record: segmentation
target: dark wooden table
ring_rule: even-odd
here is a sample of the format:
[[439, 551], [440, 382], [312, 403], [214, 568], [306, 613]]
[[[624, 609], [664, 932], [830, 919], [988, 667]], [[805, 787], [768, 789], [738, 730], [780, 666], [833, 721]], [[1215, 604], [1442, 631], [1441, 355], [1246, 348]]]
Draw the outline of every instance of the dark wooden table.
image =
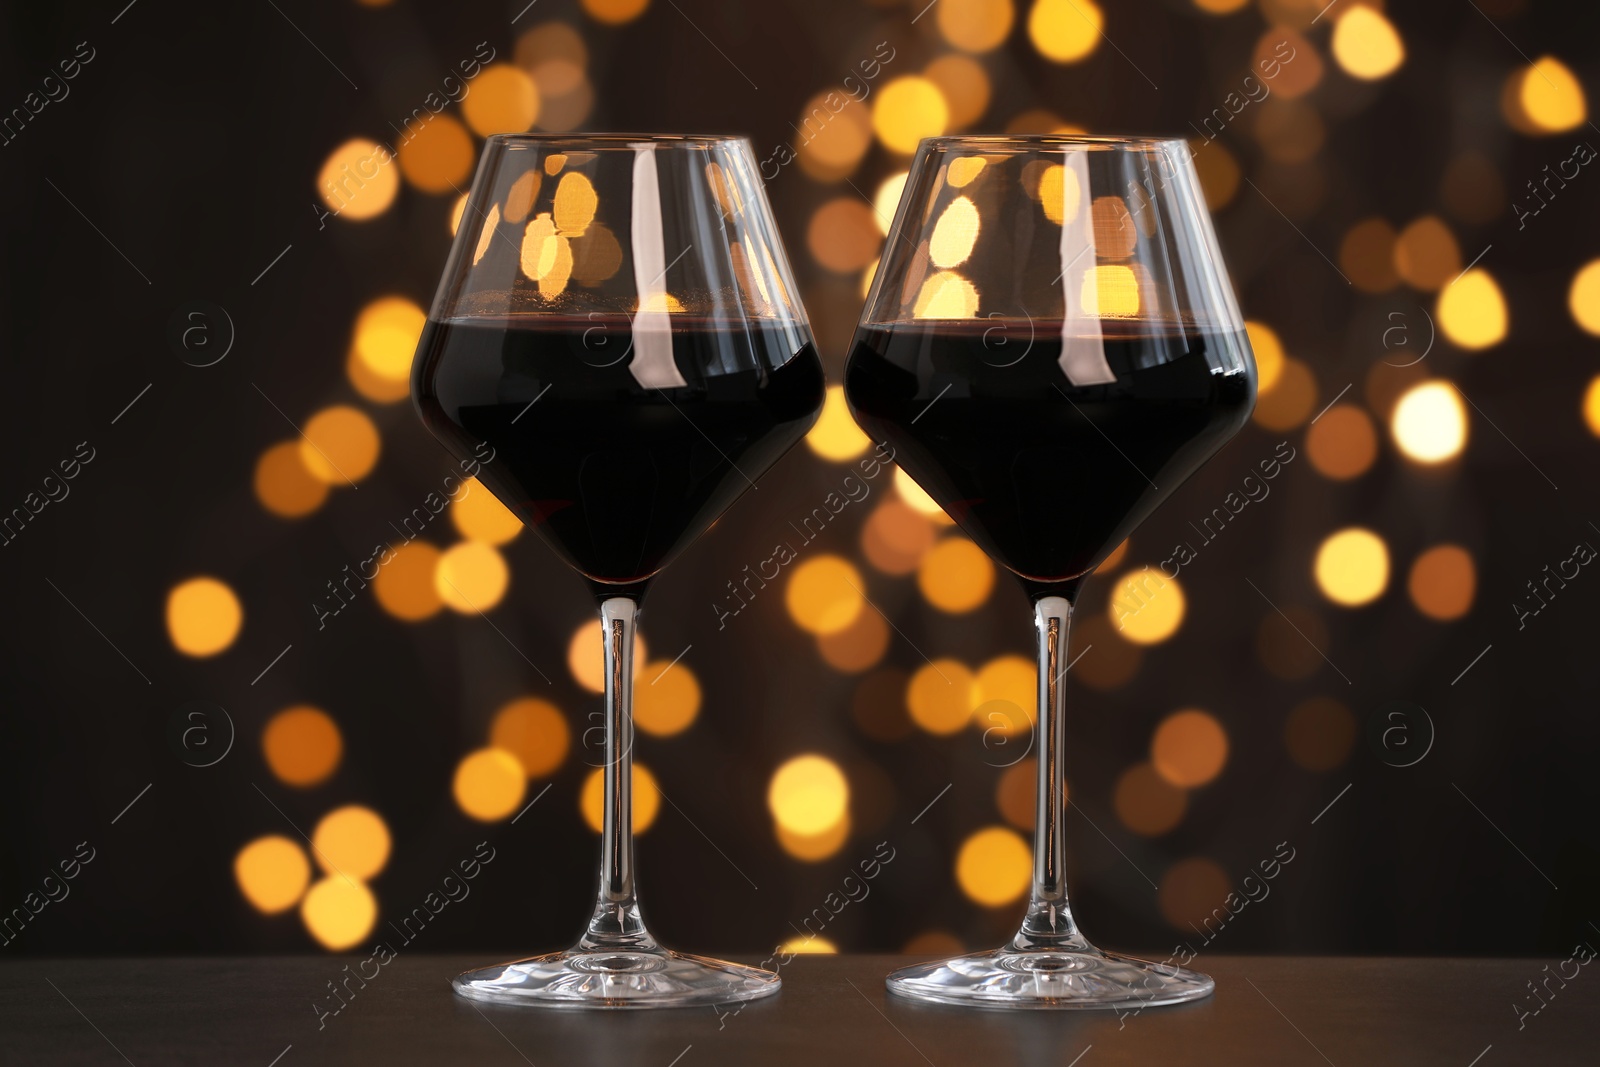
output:
[[542, 1011], [477, 1005], [451, 996], [448, 977], [484, 959], [400, 954], [335, 1015], [318, 1016], [331, 1005], [327, 983], [344, 977], [345, 958], [13, 959], [0, 963], [0, 1061], [6, 1064], [167, 1065], [483, 1065], [697, 1067], [707, 1064], [801, 1065], [897, 1067], [1010, 1064], [1094, 1067], [1111, 1064], [1337, 1065], [1488, 1067], [1600, 1063], [1600, 975], [1581, 971], [1563, 988], [1552, 978], [1543, 1011], [1520, 1020], [1513, 1005], [1534, 1006], [1525, 983], [1555, 973], [1557, 961], [1418, 958], [1209, 957], [1199, 961], [1217, 980], [1217, 994], [1198, 1004], [1151, 1010], [1121, 1021], [1114, 1013], [962, 1011], [886, 999], [882, 976], [907, 957], [799, 957], [785, 967], [782, 993], [723, 1017], [711, 1009], [633, 1012]]

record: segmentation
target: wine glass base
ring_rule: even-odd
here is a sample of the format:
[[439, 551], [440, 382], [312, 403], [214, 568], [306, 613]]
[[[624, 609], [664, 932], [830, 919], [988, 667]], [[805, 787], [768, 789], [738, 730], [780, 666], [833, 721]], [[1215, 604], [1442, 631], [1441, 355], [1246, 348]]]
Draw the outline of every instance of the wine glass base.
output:
[[689, 1007], [747, 1001], [777, 993], [782, 979], [775, 973], [720, 960], [659, 949], [619, 951], [566, 950], [465, 972], [452, 979], [452, 987], [459, 996], [486, 1002], [555, 1008], [631, 1009]]
[[896, 971], [885, 980], [889, 992], [902, 997], [953, 1005], [1007, 1009], [1130, 1009], [1174, 1004], [1204, 998], [1214, 991], [1211, 977], [1170, 965], [1153, 963], [1084, 946], [1080, 948], [1020, 950], [1005, 948], [916, 965]]

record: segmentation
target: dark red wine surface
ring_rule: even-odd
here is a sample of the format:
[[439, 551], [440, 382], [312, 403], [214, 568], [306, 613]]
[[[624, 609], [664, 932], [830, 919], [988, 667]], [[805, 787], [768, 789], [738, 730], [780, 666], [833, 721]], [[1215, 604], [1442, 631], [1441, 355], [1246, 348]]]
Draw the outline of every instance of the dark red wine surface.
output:
[[1245, 334], [1196, 331], [1154, 333], [1108, 326], [1098, 348], [1114, 380], [1075, 386], [1060, 364], [1063, 348], [1060, 323], [971, 321], [858, 328], [844, 378], [851, 411], [869, 435], [894, 447], [897, 461], [993, 559], [1033, 583], [1066, 582], [1087, 573], [1244, 424], [1254, 402], [1255, 378]]
[[413, 365], [412, 395], [424, 423], [458, 458], [467, 459], [484, 442], [495, 450], [478, 475], [485, 485], [574, 568], [595, 582], [623, 586], [647, 580], [710, 525], [812, 426], [826, 389], [819, 359], [809, 343], [796, 352], [786, 333], [757, 322], [734, 324], [671, 317], [671, 357], [683, 385], [643, 386], [631, 367], [639, 357], [627, 315], [567, 319], [544, 316], [428, 322]]

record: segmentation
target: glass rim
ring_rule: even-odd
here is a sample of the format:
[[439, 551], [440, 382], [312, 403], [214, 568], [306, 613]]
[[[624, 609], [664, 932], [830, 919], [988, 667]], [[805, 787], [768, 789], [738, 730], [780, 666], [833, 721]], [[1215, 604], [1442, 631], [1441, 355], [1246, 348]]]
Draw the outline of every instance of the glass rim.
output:
[[741, 134], [690, 134], [606, 132], [596, 133], [523, 132], [519, 133], [497, 133], [488, 136], [485, 142], [506, 145], [522, 143], [584, 145], [600, 150], [628, 147], [640, 143], [687, 147], [709, 147], [750, 143], [748, 137]]
[[1032, 150], [1045, 147], [1111, 150], [1148, 150], [1188, 144], [1183, 136], [1128, 134], [1075, 134], [1031, 133], [1027, 134], [954, 134], [924, 138], [920, 145], [939, 150], [967, 148], [975, 150]]

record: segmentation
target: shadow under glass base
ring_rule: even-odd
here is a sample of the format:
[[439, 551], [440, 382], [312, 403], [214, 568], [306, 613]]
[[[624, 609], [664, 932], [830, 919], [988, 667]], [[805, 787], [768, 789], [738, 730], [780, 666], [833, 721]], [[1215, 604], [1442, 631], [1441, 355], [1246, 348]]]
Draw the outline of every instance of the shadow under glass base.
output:
[[1010, 947], [911, 966], [892, 973], [886, 980], [888, 992], [902, 997], [953, 1005], [1007, 1009], [1134, 1009], [1174, 1004], [1204, 998], [1215, 988], [1211, 977], [1173, 966], [1107, 953], [1086, 945], [1072, 948], [1018, 950]]
[[620, 951], [574, 949], [468, 971], [454, 978], [451, 985], [457, 994], [477, 1001], [543, 1007], [617, 1009], [692, 1007], [752, 1000], [779, 992], [782, 979], [774, 973], [729, 962], [667, 950], [632, 948]]

